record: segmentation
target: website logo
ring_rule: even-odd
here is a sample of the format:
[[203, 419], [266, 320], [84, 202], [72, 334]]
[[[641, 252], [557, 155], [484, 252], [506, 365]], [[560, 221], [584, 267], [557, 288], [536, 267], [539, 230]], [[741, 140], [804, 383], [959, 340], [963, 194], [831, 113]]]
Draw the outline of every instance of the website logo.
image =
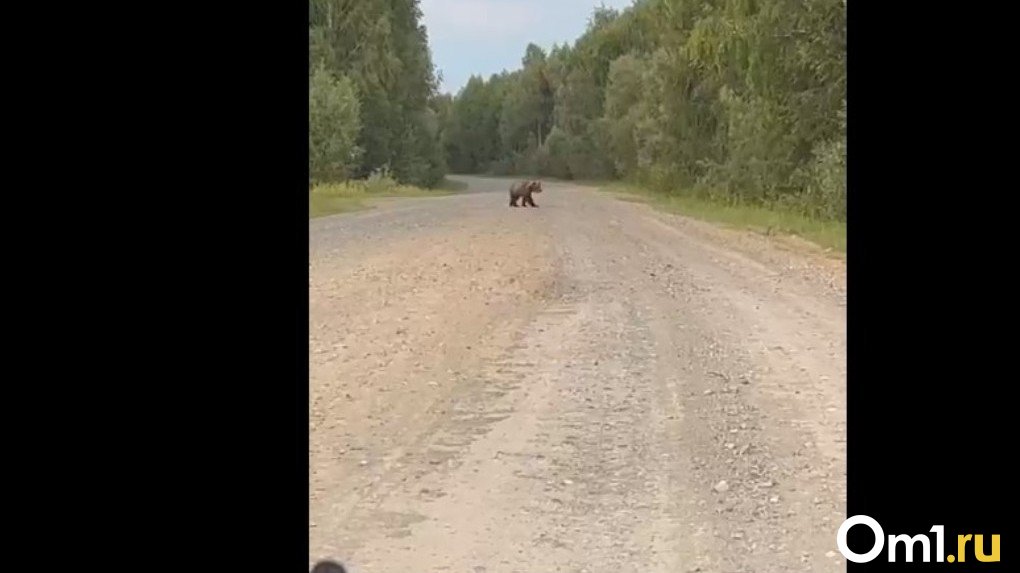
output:
[[[933, 545], [935, 563], [967, 563], [975, 561], [982, 563], [996, 563], [1000, 561], [1000, 534], [994, 534], [987, 537], [983, 534], [962, 534], [956, 535], [954, 553], [946, 553], [945, 538], [945, 526], [936, 524], [928, 532], [932, 535], [920, 534], [912, 536], [904, 534], [886, 536], [882, 526], [874, 519], [865, 515], [857, 515], [845, 520], [838, 530], [836, 540], [839, 551], [849, 561], [856, 563], [868, 563], [879, 557], [887, 546], [887, 558], [890, 563], [897, 562], [899, 556], [903, 556], [903, 561], [909, 563], [914, 562], [915, 547], [920, 546], [921, 561], [925, 563], [931, 562]], [[847, 536], [852, 527], [859, 525], [871, 528], [875, 538], [874, 545], [866, 553], [858, 553], [850, 549], [847, 544]]]

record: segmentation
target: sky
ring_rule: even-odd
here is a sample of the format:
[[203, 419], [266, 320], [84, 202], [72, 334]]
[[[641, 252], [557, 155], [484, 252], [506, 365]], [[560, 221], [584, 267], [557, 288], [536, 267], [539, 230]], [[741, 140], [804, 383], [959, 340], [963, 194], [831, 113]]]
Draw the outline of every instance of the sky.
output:
[[420, 0], [434, 63], [444, 78], [439, 91], [455, 94], [473, 74], [486, 78], [505, 69], [509, 71], [520, 68], [525, 49], [529, 42], [534, 43], [548, 52], [554, 43], [573, 43], [584, 31], [594, 8], [600, 5], [620, 9], [630, 6], [633, 0]]

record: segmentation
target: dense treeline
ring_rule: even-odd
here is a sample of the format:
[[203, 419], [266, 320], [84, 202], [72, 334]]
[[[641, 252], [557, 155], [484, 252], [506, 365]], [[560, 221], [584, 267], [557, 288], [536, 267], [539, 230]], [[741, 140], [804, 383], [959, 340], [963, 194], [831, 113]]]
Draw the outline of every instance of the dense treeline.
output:
[[844, 0], [638, 0], [623, 12], [602, 8], [595, 10], [585, 34], [572, 45], [554, 46], [548, 54], [535, 45], [528, 45], [519, 71], [471, 79], [455, 98], [438, 98], [435, 108], [443, 125], [446, 160], [452, 171], [533, 174], [569, 178], [627, 178], [664, 192], [688, 192], [724, 200], [784, 207], [823, 219], [846, 220], [846, 193], [846, 5]]
[[439, 117], [434, 107], [438, 84], [430, 54], [418, 0], [309, 0], [309, 55], [309, 162], [311, 179], [319, 182], [361, 178], [378, 171], [387, 172], [401, 182], [430, 187], [442, 179], [446, 171]]

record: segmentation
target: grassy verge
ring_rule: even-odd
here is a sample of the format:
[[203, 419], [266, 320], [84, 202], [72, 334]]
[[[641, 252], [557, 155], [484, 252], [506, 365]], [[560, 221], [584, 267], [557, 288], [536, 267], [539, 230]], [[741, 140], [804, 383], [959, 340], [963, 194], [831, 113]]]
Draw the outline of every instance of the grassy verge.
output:
[[473, 177], [489, 179], [514, 180], [524, 180], [528, 179], [549, 182], [561, 183], [592, 187], [603, 187], [614, 183], [610, 180], [596, 179], [566, 179], [549, 176], [522, 174], [517, 174], [499, 175], [491, 173], [474, 173], [472, 174], [464, 174], [462, 175]]
[[698, 198], [657, 193], [635, 186], [620, 184], [612, 184], [601, 188], [621, 199], [646, 203], [667, 212], [671, 212], [732, 227], [767, 233], [776, 233], [794, 235], [828, 249], [846, 254], [846, 223], [813, 219], [798, 213], [749, 205], [730, 205]]
[[374, 198], [393, 197], [434, 197], [452, 194], [465, 188], [466, 184], [446, 179], [433, 189], [425, 189], [408, 185], [401, 185], [390, 179], [372, 179], [365, 181], [360, 180], [316, 185], [309, 193], [309, 217], [313, 218], [370, 208], [369, 201]]
[[367, 208], [361, 199], [354, 197], [333, 197], [317, 194], [313, 191], [310, 195], [309, 202], [309, 218], [315, 218], [340, 213], [355, 211]]

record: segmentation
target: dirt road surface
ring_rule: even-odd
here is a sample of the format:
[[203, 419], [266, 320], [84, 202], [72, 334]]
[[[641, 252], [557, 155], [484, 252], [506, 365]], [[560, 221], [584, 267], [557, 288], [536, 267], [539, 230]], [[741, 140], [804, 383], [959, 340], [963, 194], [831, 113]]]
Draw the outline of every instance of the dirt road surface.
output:
[[507, 180], [459, 177], [470, 189], [452, 197], [391, 200], [373, 210], [312, 220], [310, 236], [310, 557], [342, 560], [352, 573], [724, 572], [841, 571], [846, 567], [835, 547], [835, 532], [845, 516], [845, 401], [846, 367], [845, 263], [792, 241], [714, 227], [565, 183], [546, 183], [535, 208], [509, 208]]

